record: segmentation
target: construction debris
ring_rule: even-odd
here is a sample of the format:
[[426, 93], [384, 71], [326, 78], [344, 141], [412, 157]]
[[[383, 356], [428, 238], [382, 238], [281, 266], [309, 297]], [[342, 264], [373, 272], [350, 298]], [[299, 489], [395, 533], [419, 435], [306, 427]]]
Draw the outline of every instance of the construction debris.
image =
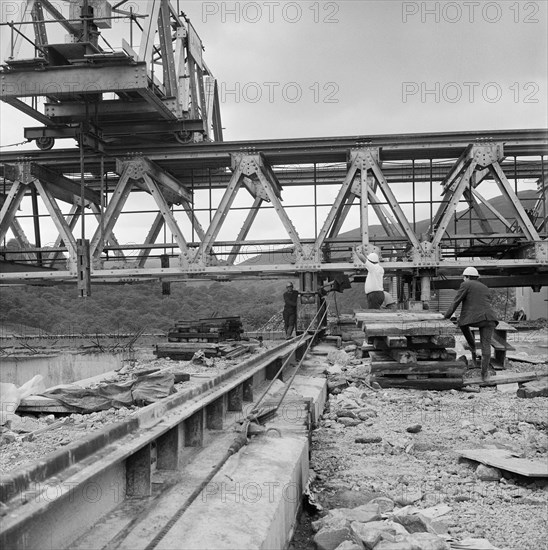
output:
[[218, 344], [206, 343], [174, 343], [168, 342], [155, 345], [154, 355], [159, 358], [168, 358], [178, 361], [186, 361], [193, 360], [198, 352], [207, 358], [222, 357], [229, 359], [238, 357], [249, 351], [250, 347], [249, 343], [231, 342], [226, 342]]
[[455, 451], [462, 457], [479, 462], [486, 465], [527, 477], [534, 478], [548, 478], [548, 464], [546, 460], [540, 461], [520, 458], [511, 452], [505, 449], [495, 448], [482, 448], [480, 449], [468, 449]]
[[548, 378], [546, 377], [538, 381], [533, 381], [525, 383], [522, 387], [517, 389], [517, 397], [523, 398], [548, 397]]

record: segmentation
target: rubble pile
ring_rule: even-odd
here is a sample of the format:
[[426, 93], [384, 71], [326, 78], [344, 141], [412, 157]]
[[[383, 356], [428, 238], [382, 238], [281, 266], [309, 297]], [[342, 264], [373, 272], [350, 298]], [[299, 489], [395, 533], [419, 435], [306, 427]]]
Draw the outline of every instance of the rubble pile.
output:
[[[457, 390], [427, 391], [379, 387], [369, 379], [370, 360], [356, 358], [350, 349], [331, 353], [326, 357], [325, 368], [330, 394], [324, 415], [313, 435], [311, 467], [314, 474], [309, 488], [315, 500], [327, 513], [312, 525], [315, 532], [308, 548], [339, 550], [392, 549], [498, 548], [506, 550], [536, 550], [544, 545], [547, 526], [545, 510], [548, 493], [548, 477], [531, 478], [460, 457], [457, 449], [506, 449], [513, 456], [545, 464], [548, 451], [548, 397], [521, 399], [515, 392], [505, 393], [492, 387], [478, 388], [472, 393]], [[538, 371], [546, 374], [547, 363], [534, 365]], [[442, 517], [428, 515], [441, 507], [444, 511]]]
[[[63, 413], [55, 414], [41, 413], [39, 408], [47, 406], [36, 406], [32, 415], [24, 412], [26, 400], [22, 399], [20, 407], [5, 420], [0, 427], [0, 472], [7, 473], [56, 451], [60, 448], [106, 426], [123, 420], [146, 404], [145, 399], [138, 402], [117, 403], [115, 407], [106, 407], [102, 401], [101, 410], [85, 412], [78, 407], [81, 403], [74, 402], [75, 408], [65, 405]], [[157, 372], [167, 374], [171, 383], [165, 391], [169, 394], [201, 385], [204, 378], [216, 377], [239, 360], [222, 357], [209, 359], [199, 356], [192, 360], [184, 362], [165, 359], [146, 360], [129, 362], [119, 370], [109, 376], [100, 383], [92, 384], [87, 390], [91, 391], [99, 387], [133, 385], [133, 381], [146, 379]], [[149, 391], [148, 398], [152, 395]]]

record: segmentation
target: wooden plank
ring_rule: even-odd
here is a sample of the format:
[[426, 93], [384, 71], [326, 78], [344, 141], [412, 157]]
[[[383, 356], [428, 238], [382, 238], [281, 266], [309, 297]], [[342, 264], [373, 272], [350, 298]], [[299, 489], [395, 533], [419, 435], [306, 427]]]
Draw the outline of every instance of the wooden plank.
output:
[[397, 322], [395, 323], [422, 321], [444, 320], [443, 314], [436, 312], [416, 312], [404, 311], [382, 310], [365, 310], [355, 313], [355, 318], [357, 322]]
[[426, 390], [439, 390], [458, 389], [463, 386], [462, 378], [436, 378], [414, 379], [380, 377], [378, 377], [375, 381], [383, 388], [406, 388]]
[[380, 323], [368, 324], [364, 326], [364, 331], [368, 337], [381, 336], [415, 336], [426, 335], [430, 336], [444, 334], [454, 334], [458, 331], [453, 323], [447, 320], [441, 320], [416, 322], [384, 323]]
[[407, 338], [404, 336], [384, 336], [382, 337], [375, 337], [373, 340], [373, 344], [377, 349], [400, 348], [407, 348]]
[[396, 361], [401, 364], [413, 364], [417, 362], [417, 353], [406, 349], [391, 349], [393, 350], [388, 350], [388, 354]]
[[219, 347], [219, 343], [197, 342], [192, 343], [186, 342], [167, 342], [155, 345], [157, 350], [167, 351], [171, 350], [176, 351], [190, 351], [199, 349], [217, 351]]
[[503, 321], [499, 321], [495, 329], [497, 331], [502, 331], [517, 332], [517, 329], [513, 326]]
[[458, 365], [447, 366], [442, 362], [438, 362], [436, 366], [431, 364], [426, 366], [416, 365], [392, 364], [388, 365], [385, 363], [371, 364], [371, 375], [376, 377], [397, 375], [416, 376], [427, 376], [431, 377], [435, 375], [439, 377], [458, 378], [462, 378], [465, 371], [465, 366], [461, 363], [462, 366]]
[[465, 378], [465, 384], [478, 384], [481, 386], [495, 386], [501, 384], [513, 383], [514, 382], [520, 383], [543, 379], [547, 376], [546, 374], [542, 375], [534, 372], [528, 372], [524, 373], [509, 373], [505, 374], [499, 373], [484, 380], [480, 377], [469, 378]]
[[[390, 356], [387, 351], [374, 350], [370, 352], [372, 363], [399, 365], [400, 364]], [[417, 361], [414, 365], [422, 366], [426, 366], [430, 365], [435, 366], [443, 365], [450, 366], [465, 366], [464, 362], [459, 360], [439, 361], [434, 360], [432, 361]]]
[[447, 350], [443, 348], [427, 348], [423, 349], [419, 349], [415, 350], [416, 355], [418, 360], [439, 360], [443, 361], [452, 360], [456, 360], [456, 355], [457, 355], [455, 350]]
[[430, 342], [433, 346], [437, 346], [447, 348], [454, 348], [456, 344], [454, 335], [434, 335], [429, 338]]
[[66, 413], [81, 412], [78, 408], [65, 405], [56, 399], [48, 397], [35, 395], [22, 399], [16, 411], [19, 412], [52, 413]]
[[513, 472], [523, 476], [530, 477], [541, 478], [548, 477], [548, 463], [546, 460], [542, 461], [537, 461], [514, 457], [508, 450], [504, 449], [474, 449], [456, 450], [456, 453], [465, 458], [472, 460], [507, 471]]
[[538, 359], [536, 360], [519, 356], [520, 355], [508, 355], [507, 353], [506, 358], [509, 360], [518, 362], [522, 362], [532, 364], [537, 364], [539, 363]]
[[495, 332], [492, 337], [491, 344], [494, 348], [499, 349], [514, 351], [515, 351], [515, 348], [506, 341], [506, 338]]
[[410, 346], [419, 345], [425, 345], [429, 343], [431, 337], [429, 336], [411, 336], [407, 337], [407, 339], [409, 347]]

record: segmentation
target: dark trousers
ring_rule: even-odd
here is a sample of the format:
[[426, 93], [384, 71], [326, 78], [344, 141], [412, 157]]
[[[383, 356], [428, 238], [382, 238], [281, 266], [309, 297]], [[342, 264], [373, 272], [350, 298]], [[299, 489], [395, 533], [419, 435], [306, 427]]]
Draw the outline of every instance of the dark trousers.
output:
[[287, 338], [291, 337], [296, 325], [297, 312], [293, 309], [287, 310], [289, 309], [284, 309], [283, 312], [284, 328]]
[[476, 358], [476, 346], [474, 337], [471, 330], [472, 326], [479, 328], [480, 340], [482, 355], [481, 368], [482, 374], [486, 374], [490, 365], [491, 353], [491, 340], [493, 335], [494, 329], [497, 325], [497, 321], [482, 321], [474, 325], [467, 325], [459, 326], [471, 350], [474, 362]]
[[375, 291], [367, 294], [368, 309], [380, 309], [384, 300], [384, 291]]

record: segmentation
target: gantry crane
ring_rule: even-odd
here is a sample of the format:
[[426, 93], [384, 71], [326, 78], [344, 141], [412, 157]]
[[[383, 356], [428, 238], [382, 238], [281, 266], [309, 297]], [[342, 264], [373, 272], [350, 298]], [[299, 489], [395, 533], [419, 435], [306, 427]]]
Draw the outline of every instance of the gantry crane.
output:
[[[201, 141], [223, 141], [217, 84], [204, 59], [201, 39], [191, 23], [182, 12], [177, 13], [170, 0], [150, 0], [136, 4], [121, 0], [114, 4], [106, 0], [64, 0], [69, 9], [67, 18], [50, 0], [26, 0], [19, 20], [2, 23], [10, 32], [9, 56], [1, 68], [0, 99], [40, 122], [42, 126], [25, 128], [25, 138], [34, 141], [40, 149], [51, 149], [56, 139], [75, 138], [87, 148], [101, 151], [108, 145], [117, 143], [136, 144], [153, 141], [175, 141], [183, 143]], [[133, 49], [133, 35], [141, 35], [138, 50]], [[135, 8], [146, 5], [145, 11], [139, 14]], [[121, 36], [121, 23], [127, 36]]]

